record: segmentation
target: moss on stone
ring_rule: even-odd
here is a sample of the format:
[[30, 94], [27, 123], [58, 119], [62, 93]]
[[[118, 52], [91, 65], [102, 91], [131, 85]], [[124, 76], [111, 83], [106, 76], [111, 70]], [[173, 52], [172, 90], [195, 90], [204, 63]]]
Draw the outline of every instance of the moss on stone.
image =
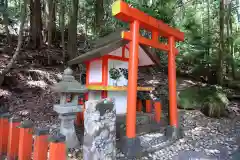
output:
[[178, 95], [178, 107], [182, 109], [198, 109], [202, 111], [205, 115], [212, 117], [216, 117], [218, 118], [224, 115], [225, 113], [226, 108], [229, 102], [226, 95], [222, 90], [223, 89], [216, 87], [218, 86], [199, 86], [195, 85], [197, 86], [193, 86], [181, 91]]

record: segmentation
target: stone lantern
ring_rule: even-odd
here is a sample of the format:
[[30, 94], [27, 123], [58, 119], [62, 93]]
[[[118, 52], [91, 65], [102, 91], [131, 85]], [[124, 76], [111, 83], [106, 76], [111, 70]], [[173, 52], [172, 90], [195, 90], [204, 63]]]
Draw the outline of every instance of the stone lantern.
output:
[[60, 133], [64, 135], [66, 138], [66, 143], [68, 148], [74, 148], [79, 146], [79, 142], [76, 134], [74, 124], [76, 117], [76, 113], [79, 112], [83, 111], [83, 106], [82, 104], [78, 104], [78, 99], [84, 97], [84, 93], [88, 91], [87, 90], [86, 87], [82, 85], [72, 76], [73, 72], [70, 68], [68, 68], [64, 70], [62, 81], [61, 81], [53, 86], [52, 89], [56, 92], [60, 93], [60, 104], [56, 104], [53, 109], [59, 114], [59, 118], [61, 122], [60, 131]]

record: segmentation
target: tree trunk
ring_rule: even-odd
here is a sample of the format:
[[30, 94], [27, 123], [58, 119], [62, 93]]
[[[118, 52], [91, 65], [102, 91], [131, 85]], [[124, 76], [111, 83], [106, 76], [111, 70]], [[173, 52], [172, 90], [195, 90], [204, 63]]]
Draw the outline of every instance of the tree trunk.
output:
[[[232, 18], [230, 15], [229, 22], [230, 38], [230, 49], [231, 61], [232, 77], [234, 79], [236, 79], [235, 65], [234, 54], [233, 34]], [[229, 11], [231, 15], [232, 11], [232, 3], [228, 4], [230, 5], [229, 8], [230, 11]]]
[[48, 30], [47, 28], [48, 32], [48, 46], [51, 46], [53, 41], [53, 35], [54, 27], [55, 19], [54, 15], [55, 17], [54, 11], [55, 13], [55, 0], [48, 0], [48, 7], [49, 11], [48, 14], [49, 12], [48, 17], [48, 24], [47, 22], [48, 26], [47, 24]]
[[3, 11], [3, 18], [4, 28], [6, 33], [8, 44], [9, 45], [11, 46], [11, 42], [12, 42], [10, 33], [9, 32], [8, 25], [9, 27], [9, 23], [8, 14], [6, 10], [4, 13]]
[[229, 62], [231, 48], [230, 41], [231, 36], [230, 33], [230, 22], [229, 24], [231, 17], [231, 6], [229, 3], [227, 11], [226, 20], [225, 20], [226, 22], [227, 30], [226, 34], [227, 32], [227, 42], [226, 57], [226, 67], [225, 65], [226, 71], [226, 76], [229, 76], [229, 68], [230, 60]]
[[207, 44], [208, 42], [207, 46], [208, 44], [207, 51], [207, 56], [211, 55], [210, 54], [211, 39], [209, 38], [211, 38], [210, 31], [210, 0], [207, 0], [207, 4], [208, 16], [207, 15], [208, 21], [207, 20], [208, 26], [208, 28], [207, 26], [208, 30], [207, 33], [208, 31]]
[[64, 34], [65, 30], [65, 0], [61, 0], [60, 13], [60, 19], [59, 17], [60, 21], [61, 36], [61, 40], [62, 50], [64, 62], [65, 62], [65, 56], [66, 58], [65, 51], [65, 32]]
[[96, 35], [101, 36], [102, 29], [103, 25], [104, 13], [104, 8], [103, 4], [104, 6], [103, 0], [96, 0], [95, 5], [95, 31]]
[[19, 29], [18, 42], [17, 47], [14, 54], [12, 58], [6, 67], [2, 72], [1, 70], [0, 77], [0, 86], [1, 86], [4, 80], [5, 75], [8, 73], [17, 59], [19, 54], [22, 47], [23, 37], [23, 32], [26, 16], [26, 10], [27, 0], [24, 0], [24, 4], [22, 5], [21, 14], [21, 23], [19, 27]]
[[226, 0], [220, 0], [220, 14], [219, 12], [220, 16], [219, 20], [220, 30], [219, 35], [220, 39], [219, 46], [218, 61], [217, 68], [217, 76], [218, 84], [221, 85], [223, 84], [223, 63], [224, 47], [224, 14], [225, 16], [224, 12], [225, 6], [224, 1]]
[[77, 23], [78, 7], [79, 1], [77, 0], [72, 0], [72, 13], [70, 10], [69, 15], [70, 20], [68, 28], [68, 54], [70, 59], [71, 59], [75, 58], [77, 54], [76, 55], [77, 51], [77, 41], [76, 43], [77, 37]]
[[42, 26], [41, 9], [41, 4], [40, 0], [30, 0], [30, 13], [31, 17], [30, 20], [31, 27], [31, 32], [30, 36], [31, 36], [29, 45], [31, 45], [31, 48], [36, 49], [37, 49], [41, 48], [42, 44]]

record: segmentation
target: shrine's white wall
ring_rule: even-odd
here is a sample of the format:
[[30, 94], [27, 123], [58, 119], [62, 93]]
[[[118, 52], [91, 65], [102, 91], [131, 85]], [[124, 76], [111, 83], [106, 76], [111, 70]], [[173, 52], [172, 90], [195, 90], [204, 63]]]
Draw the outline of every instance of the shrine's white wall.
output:
[[90, 61], [89, 72], [89, 83], [97, 83], [102, 82], [102, 60], [96, 60], [91, 62]]
[[124, 61], [109, 59], [108, 62], [108, 86], [116, 86], [117, 83], [117, 86], [127, 86], [127, 81], [128, 83], [127, 78], [126, 80], [122, 74], [121, 72], [121, 76], [117, 81], [117, 82], [114, 80], [110, 78], [110, 74], [109, 72], [111, 68], [115, 68], [117, 69], [122, 68], [126, 68], [127, 70], [128, 66], [128, 62]]
[[127, 92], [125, 91], [108, 91], [108, 97], [110, 98], [114, 98], [115, 100], [116, 113], [119, 114], [125, 114], [127, 111]]

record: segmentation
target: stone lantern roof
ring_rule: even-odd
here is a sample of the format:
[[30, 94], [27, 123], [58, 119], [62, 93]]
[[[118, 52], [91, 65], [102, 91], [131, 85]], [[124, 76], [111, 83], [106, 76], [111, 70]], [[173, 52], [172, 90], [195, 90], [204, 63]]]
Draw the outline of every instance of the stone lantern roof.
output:
[[75, 79], [73, 75], [72, 76], [73, 72], [72, 69], [68, 67], [68, 68], [65, 69], [63, 75], [62, 81], [61, 81], [53, 86], [52, 89], [53, 91], [61, 93], [83, 93], [87, 92], [87, 88], [76, 80]]

